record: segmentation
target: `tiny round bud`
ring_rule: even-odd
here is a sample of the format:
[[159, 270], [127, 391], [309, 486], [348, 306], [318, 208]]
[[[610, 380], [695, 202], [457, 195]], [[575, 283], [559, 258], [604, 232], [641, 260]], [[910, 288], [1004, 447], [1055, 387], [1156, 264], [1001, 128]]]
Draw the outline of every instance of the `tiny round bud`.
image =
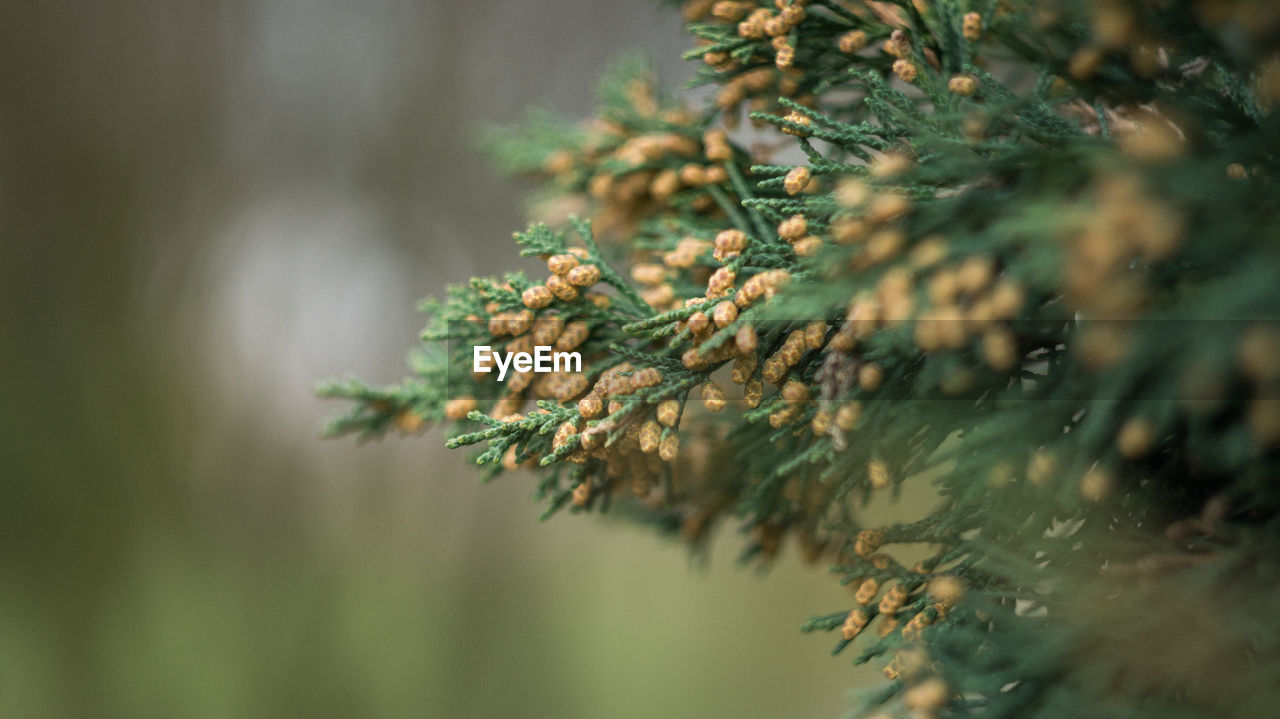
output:
[[597, 283], [600, 278], [600, 270], [596, 265], [588, 264], [584, 264], [574, 268], [567, 274], [567, 279], [570, 284], [579, 287], [588, 287]]
[[717, 413], [724, 409], [726, 402], [726, 398], [723, 389], [713, 382], [708, 382], [702, 388], [701, 395], [705, 406], [707, 410], [713, 413]]
[[685, 325], [694, 336], [701, 336], [706, 334], [710, 328], [711, 324], [711, 319], [701, 310], [690, 315]]
[[745, 20], [739, 23], [737, 27], [737, 32], [739, 36], [745, 39], [761, 39], [765, 36], [764, 22], [754, 13]]
[[855, 594], [855, 601], [862, 605], [870, 605], [878, 596], [880, 587], [879, 583], [873, 578], [869, 578], [862, 582], [859, 586]]
[[658, 406], [656, 412], [657, 421], [662, 425], [666, 427], [674, 427], [679, 418], [680, 412], [680, 404], [679, 400], [673, 399], [669, 399], [661, 401]]
[[[733, 155], [732, 148], [722, 130], [719, 135], [708, 134], [704, 137], [705, 155], [706, 159], [713, 162], [729, 161]], [[706, 168], [706, 183], [711, 184], [717, 184], [727, 178], [727, 171], [720, 167], [714, 166]], [[726, 176], [720, 180], [715, 179], [722, 173]]]
[[849, 431], [853, 430], [861, 416], [862, 412], [862, 404], [856, 401], [847, 401], [842, 403], [836, 414], [835, 421], [837, 427], [843, 431]]
[[673, 461], [676, 457], [678, 453], [679, 443], [679, 436], [673, 431], [668, 431], [660, 438], [658, 452], [661, 459], [665, 461]]
[[1094, 46], [1087, 46], [1079, 49], [1073, 54], [1068, 63], [1068, 75], [1077, 80], [1087, 80], [1095, 74], [1105, 57], [1103, 50]]
[[861, 557], [868, 558], [882, 546], [884, 538], [884, 531], [877, 529], [863, 529], [858, 532], [855, 538], [854, 553]]
[[911, 252], [911, 264], [918, 269], [923, 269], [931, 267], [942, 261], [947, 256], [948, 248], [945, 239], [940, 236], [935, 235], [923, 239], [914, 246]]
[[977, 89], [977, 81], [972, 75], [957, 75], [949, 79], [948, 88], [954, 94], [967, 97], [974, 95]]
[[546, 280], [546, 287], [558, 298], [565, 301], [571, 301], [578, 298], [580, 293], [577, 288], [572, 285], [561, 275], [553, 275]]
[[887, 192], [876, 195], [867, 209], [866, 218], [869, 222], [880, 224], [898, 218], [910, 210], [911, 204], [909, 198], [897, 193]]
[[982, 342], [983, 356], [989, 366], [997, 370], [1005, 371], [1013, 369], [1018, 363], [1019, 357], [1019, 349], [1016, 336], [1008, 328], [1001, 326], [995, 326], [988, 329], [983, 333]]
[[[879, 607], [880, 613], [886, 616], [891, 616], [897, 613], [907, 598], [907, 591], [900, 585], [894, 585], [885, 594], [882, 598]], [[875, 559], [884, 558], [885, 568], [888, 566], [887, 561], [888, 558], [884, 555], [875, 555], [872, 559], [874, 564]]]
[[501, 466], [508, 471], [513, 471], [519, 468], [519, 464], [517, 458], [516, 446], [511, 446], [504, 453], [501, 462]]
[[905, 58], [909, 52], [910, 48], [910, 44], [905, 32], [900, 29], [893, 31], [888, 39], [883, 43], [882, 48], [885, 53], [897, 58]]
[[1124, 457], [1131, 459], [1137, 459], [1149, 453], [1156, 443], [1156, 428], [1150, 420], [1140, 417], [1134, 417], [1125, 422], [1116, 436], [1116, 446]]
[[983, 29], [983, 24], [981, 15], [976, 12], [969, 12], [964, 15], [962, 21], [962, 32], [965, 39], [972, 42], [978, 40], [981, 36]]
[[675, 268], [688, 268], [693, 266], [696, 262], [696, 256], [691, 253], [682, 251], [677, 249], [664, 253], [663, 258], [663, 264]]
[[531, 329], [533, 323], [534, 315], [530, 309], [525, 309], [509, 315], [508, 324], [508, 332], [513, 336], [518, 336], [523, 335]]
[[814, 415], [811, 421], [811, 428], [814, 433], [820, 436], [824, 436], [829, 435], [831, 429], [833, 416], [830, 410], [825, 407], [821, 407]]
[[808, 127], [812, 125], [812, 121], [808, 115], [795, 111], [791, 111], [782, 119], [787, 122], [802, 127], [791, 127], [785, 126], [781, 128], [784, 133], [801, 137], [805, 137], [809, 135]]
[[867, 392], [875, 392], [881, 385], [884, 378], [884, 371], [878, 364], [872, 363], [863, 365], [859, 370], [858, 375], [858, 383], [860, 388]]
[[841, 628], [842, 637], [846, 640], [853, 640], [865, 628], [870, 621], [865, 610], [859, 609], [855, 609], [850, 612]]
[[1256, 324], [1245, 329], [1236, 345], [1237, 363], [1244, 375], [1255, 382], [1266, 383], [1274, 381], [1280, 374], [1280, 330], [1270, 324]]
[[750, 7], [747, 3], [734, 0], [720, 0], [713, 5], [711, 10], [713, 17], [730, 22], [736, 22], [745, 16]]
[[861, 30], [852, 30], [840, 36], [837, 42], [838, 49], [845, 54], [853, 54], [865, 48], [868, 42], [867, 34]]
[[[795, 52], [794, 48], [784, 43], [778, 43], [777, 52], [775, 59], [775, 65], [778, 69], [783, 70], [790, 68], [794, 65], [795, 56]], [[775, 38], [775, 40], [783, 40], [783, 38]]]
[[847, 178], [840, 181], [835, 190], [834, 195], [837, 203], [843, 208], [855, 208], [864, 204], [870, 196], [870, 189], [866, 182], [858, 178]]
[[715, 325], [719, 328], [723, 328], [733, 323], [738, 318], [738, 309], [734, 303], [726, 300], [719, 303], [715, 306], [713, 313], [713, 318]]
[[789, 272], [784, 269], [776, 269], [765, 272], [759, 275], [761, 284], [763, 286], [766, 298], [771, 298], [775, 295], [777, 291], [788, 285], [791, 279]]
[[819, 237], [810, 235], [795, 242], [791, 247], [798, 257], [810, 257], [818, 253], [823, 248], [823, 242]]
[[697, 370], [705, 368], [708, 364], [707, 360], [697, 348], [690, 348], [682, 354], [681, 359], [683, 366], [691, 370]]
[[546, 173], [554, 175], [561, 175], [572, 169], [574, 164], [574, 157], [571, 152], [564, 150], [559, 150], [550, 153], [545, 159], [543, 163], [542, 168]]
[[794, 407], [780, 407], [772, 410], [769, 415], [769, 423], [772, 428], [780, 428], [789, 424], [795, 421], [798, 413], [798, 409]]
[[644, 285], [658, 285], [663, 283], [666, 278], [666, 270], [662, 265], [654, 263], [641, 263], [632, 267], [631, 272], [631, 278], [638, 283]]
[[914, 63], [906, 59], [899, 59], [894, 62], [892, 69], [895, 74], [904, 82], [911, 83], [915, 81], [918, 75], [918, 68]]
[[945, 681], [937, 677], [933, 677], [904, 691], [902, 699], [903, 705], [910, 710], [917, 711], [929, 715], [946, 705], [950, 695], [950, 691]]
[[1080, 482], [1080, 490], [1083, 497], [1089, 502], [1099, 502], [1106, 498], [1113, 490], [1114, 480], [1108, 472], [1096, 464], [1088, 469]]
[[726, 257], [730, 257], [739, 253], [746, 248], [748, 241], [748, 237], [742, 231], [735, 229], [728, 229], [720, 232], [715, 239], [715, 247], [718, 259], [722, 259]]
[[600, 415], [604, 409], [603, 401], [600, 395], [593, 392], [584, 397], [578, 401], [577, 406], [579, 412], [582, 417], [588, 419], [594, 418]]
[[749, 381], [755, 368], [755, 362], [754, 357], [746, 358], [740, 357], [735, 360], [731, 371], [730, 378], [731, 382], [742, 385]]
[[425, 423], [422, 417], [412, 410], [405, 409], [395, 414], [392, 420], [397, 429], [406, 434], [412, 434], [417, 432], [422, 429]]
[[820, 349], [825, 345], [828, 326], [824, 321], [816, 320], [807, 324], [804, 329], [804, 343], [807, 348], [811, 350], [816, 350]]
[[740, 354], [745, 355], [751, 355], [755, 353], [759, 345], [758, 335], [753, 325], [743, 325], [737, 331], [735, 335], [735, 345]]
[[612, 427], [607, 420], [595, 426], [588, 427], [580, 433], [580, 439], [581, 445], [584, 449], [591, 450], [600, 447], [606, 438], [607, 433]]
[[1048, 450], [1041, 447], [1033, 452], [1028, 463], [1027, 478], [1030, 483], [1037, 486], [1043, 486], [1053, 475], [1057, 467], [1056, 457]]
[[872, 459], [868, 465], [868, 475], [869, 483], [872, 489], [880, 490], [888, 488], [892, 483], [889, 467], [886, 462], [880, 459]]
[[789, 402], [803, 402], [808, 400], [809, 395], [809, 391], [806, 385], [799, 381], [791, 380], [786, 382], [781, 391], [781, 397]]
[[655, 386], [662, 382], [662, 375], [661, 371], [653, 367], [645, 367], [632, 374], [630, 380], [631, 387], [634, 389], [640, 389]]
[[1185, 147], [1185, 138], [1180, 130], [1160, 114], [1153, 112], [1145, 112], [1138, 115], [1137, 126], [1134, 130], [1121, 136], [1121, 147], [1128, 154], [1141, 160], [1154, 162], [1168, 160], [1181, 154]]
[[958, 269], [956, 278], [960, 290], [970, 293], [976, 293], [986, 288], [995, 276], [995, 264], [992, 258], [982, 255], [972, 255], [964, 260]]
[[796, 214], [781, 222], [778, 226], [777, 230], [779, 237], [787, 241], [795, 241], [805, 236], [808, 231], [807, 223], [805, 217], [801, 214]]
[[908, 156], [899, 151], [891, 151], [875, 159], [871, 166], [871, 175], [876, 178], [887, 179], [899, 176], [911, 168], [913, 163]]
[[734, 303], [741, 309], [745, 309], [749, 307], [764, 296], [764, 286], [760, 276], [756, 275], [748, 279], [741, 288], [735, 295], [733, 299]]
[[850, 245], [858, 242], [865, 238], [868, 232], [868, 223], [859, 217], [843, 216], [836, 219], [831, 226], [831, 234], [836, 243], [842, 245]]
[[547, 262], [548, 269], [555, 275], [565, 275], [580, 263], [578, 259], [574, 254], [560, 254], [550, 257]]
[[997, 318], [1004, 319], [1010, 319], [1018, 315], [1025, 301], [1025, 295], [1023, 289], [1017, 282], [1007, 279], [1002, 279], [993, 288], [990, 295], [990, 304], [993, 315]]
[[649, 192], [656, 200], [663, 201], [679, 190], [680, 186], [679, 174], [676, 170], [668, 168], [658, 173], [649, 184]]
[[736, 275], [734, 271], [727, 267], [720, 267], [710, 277], [708, 283], [708, 297], [714, 297], [723, 296], [732, 288], [736, 279]]
[[639, 447], [642, 452], [648, 453], [657, 452], [661, 434], [661, 427], [655, 420], [646, 420], [641, 426], [638, 437]]
[[566, 445], [572, 437], [576, 436], [576, 428], [572, 422], [566, 421], [559, 426], [553, 438], [552, 445], [554, 449], [558, 449]]
[[542, 308], [547, 306], [553, 301], [554, 297], [552, 291], [545, 286], [541, 285], [537, 285], [528, 288], [522, 294], [522, 303], [529, 308]]
[[927, 591], [937, 606], [943, 609], [949, 609], [957, 604], [965, 594], [965, 585], [953, 575], [945, 574], [934, 577], [929, 583]]
[[650, 305], [656, 308], [668, 308], [675, 300], [675, 291], [673, 286], [669, 284], [663, 284], [642, 290], [640, 294], [643, 300]]
[[865, 246], [865, 251], [861, 257], [864, 262], [870, 265], [880, 264], [896, 257], [906, 244], [906, 235], [900, 230], [896, 228], [886, 228], [873, 233], [868, 239]]
[[694, 187], [702, 185], [706, 182], [706, 170], [702, 165], [694, 163], [689, 163], [681, 167], [679, 174], [681, 182], [689, 186]]
[[762, 370], [762, 379], [770, 384], [777, 385], [781, 384], [789, 369], [787, 364], [777, 353], [767, 359], [764, 364]]
[[586, 322], [580, 320], [576, 320], [567, 324], [555, 342], [555, 348], [564, 351], [569, 351], [575, 349], [585, 341], [589, 334], [589, 327]]
[[494, 337], [499, 337], [509, 333], [509, 326], [508, 321], [509, 315], [506, 313], [498, 313], [489, 318], [487, 325], [488, 332]]
[[457, 421], [463, 419], [472, 411], [476, 410], [477, 406], [476, 400], [472, 397], [459, 397], [447, 401], [444, 408], [444, 414], [448, 419]]
[[794, 168], [788, 172], [784, 179], [784, 187], [786, 192], [791, 195], [795, 195], [801, 193], [808, 185], [812, 177], [809, 167], [801, 166]]

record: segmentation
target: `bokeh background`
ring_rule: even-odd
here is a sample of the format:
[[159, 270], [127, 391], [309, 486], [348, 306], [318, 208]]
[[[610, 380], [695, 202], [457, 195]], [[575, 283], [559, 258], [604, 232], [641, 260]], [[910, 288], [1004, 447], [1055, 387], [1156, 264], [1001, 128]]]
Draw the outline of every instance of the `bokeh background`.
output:
[[440, 433], [362, 446], [319, 438], [321, 421], [337, 409], [311, 396], [316, 380], [350, 371], [372, 380], [396, 380], [420, 325], [413, 304], [450, 281], [503, 271], [513, 262], [510, 232], [523, 226], [520, 184], [498, 177], [474, 149], [483, 122], [511, 122], [532, 101], [584, 116], [598, 67], [623, 48], [644, 48], [673, 84], [687, 75], [677, 56], [686, 45], [676, 13], [649, 2], [493, 0], [485, 3], [293, 0], [213, 2], [45, 0], [0, 8], [0, 717], [837, 717], [850, 707], [847, 692], [870, 676], [827, 654], [833, 638], [797, 634], [806, 615], [846, 608], [850, 597], [820, 568], [804, 567], [791, 551], [768, 576], [734, 565], [740, 538], [722, 532], [705, 565], [641, 530], [593, 517], [564, 516], [540, 525], [528, 482], [510, 477], [481, 488], [461, 453], [445, 452]]

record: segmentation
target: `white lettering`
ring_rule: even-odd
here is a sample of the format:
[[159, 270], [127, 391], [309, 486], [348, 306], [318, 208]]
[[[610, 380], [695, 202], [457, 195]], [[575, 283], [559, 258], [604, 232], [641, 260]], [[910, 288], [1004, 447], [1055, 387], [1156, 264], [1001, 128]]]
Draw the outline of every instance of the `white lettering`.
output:
[[494, 353], [494, 361], [499, 371], [498, 380], [500, 382], [504, 381], [506, 372], [512, 361], [512, 353], [508, 352], [503, 354]]
[[511, 353], [494, 352], [490, 346], [474, 346], [473, 351], [473, 371], [479, 373], [489, 373], [496, 366], [498, 373], [497, 381], [503, 382], [509, 368], [520, 374], [531, 371], [538, 373], [561, 372], [581, 372], [582, 360], [580, 352], [553, 352], [550, 346], [535, 346], [533, 354], [525, 352]]
[[[556, 352], [553, 356], [553, 371], [577, 372], [581, 372], [582, 362], [581, 354], [577, 352]], [[561, 359], [564, 359], [564, 370], [561, 369]]]

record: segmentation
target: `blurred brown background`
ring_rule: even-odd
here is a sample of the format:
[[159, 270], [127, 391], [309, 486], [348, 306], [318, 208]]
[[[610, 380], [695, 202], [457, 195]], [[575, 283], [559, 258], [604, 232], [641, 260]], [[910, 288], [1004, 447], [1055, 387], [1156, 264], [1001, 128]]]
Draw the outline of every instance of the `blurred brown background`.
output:
[[498, 273], [514, 262], [509, 233], [523, 225], [518, 185], [497, 177], [473, 148], [479, 123], [511, 121], [534, 100], [583, 116], [598, 67], [623, 47], [645, 48], [672, 84], [686, 76], [677, 56], [686, 44], [676, 14], [651, 2], [326, 2], [311, 0], [211, 3], [139, 1], [5, 3], [0, 24], [0, 717], [565, 717], [835, 717], [847, 708], [846, 690], [864, 677], [827, 653], [833, 637], [804, 637], [795, 630], [808, 614], [847, 608], [850, 598], [819, 568], [801, 567], [792, 554], [766, 578], [732, 564], [740, 541], [728, 531], [716, 544], [709, 571], [692, 566], [684, 550], [631, 527], [568, 515], [539, 525], [529, 483], [512, 477], [482, 488], [460, 454], [443, 451], [439, 434], [360, 447], [317, 437], [323, 418], [339, 409], [311, 397], [316, 379], [349, 371], [373, 380], [395, 380], [422, 321], [412, 310], [417, 299], [474, 273]]

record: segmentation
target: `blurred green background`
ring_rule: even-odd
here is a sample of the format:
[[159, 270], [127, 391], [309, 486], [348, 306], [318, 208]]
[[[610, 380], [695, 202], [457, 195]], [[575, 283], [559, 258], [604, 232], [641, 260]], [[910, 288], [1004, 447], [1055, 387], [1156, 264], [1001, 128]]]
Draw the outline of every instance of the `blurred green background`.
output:
[[819, 568], [802, 567], [792, 552], [768, 577], [734, 566], [740, 541], [728, 531], [717, 539], [707, 570], [692, 563], [684, 549], [627, 526], [579, 516], [538, 524], [530, 484], [512, 477], [482, 488], [460, 454], [443, 451], [440, 434], [357, 447], [317, 436], [323, 417], [337, 410], [310, 395], [316, 379], [345, 372], [394, 381], [422, 320], [412, 312], [416, 299], [475, 273], [496, 273], [512, 265], [510, 232], [522, 226], [519, 185], [497, 177], [473, 148], [479, 122], [512, 120], [539, 99], [569, 114], [587, 114], [594, 75], [622, 47], [644, 47], [672, 83], [684, 78], [678, 16], [651, 3], [537, 2], [184, 2], [4, 3], [0, 19], [0, 717], [835, 717], [848, 709], [847, 689], [870, 676], [827, 654], [834, 639], [796, 633], [807, 614], [847, 608], [850, 596]]

